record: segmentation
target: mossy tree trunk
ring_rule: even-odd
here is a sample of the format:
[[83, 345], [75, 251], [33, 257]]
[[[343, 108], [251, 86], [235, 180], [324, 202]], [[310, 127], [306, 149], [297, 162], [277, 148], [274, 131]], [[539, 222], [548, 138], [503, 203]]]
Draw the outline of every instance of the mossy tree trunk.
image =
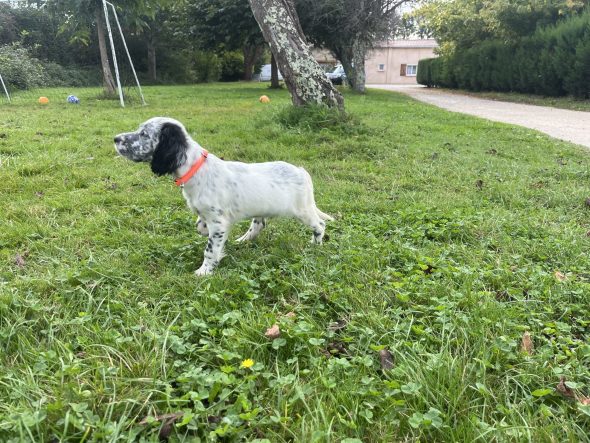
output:
[[101, 63], [103, 74], [103, 84], [106, 95], [115, 95], [116, 87], [111, 68], [107, 48], [105, 32], [106, 25], [102, 7], [96, 9], [95, 16]]
[[292, 97], [292, 101], [295, 106], [301, 106], [309, 104], [324, 104], [332, 108], [344, 109], [344, 101], [342, 96], [334, 87], [312, 55], [301, 29], [295, 8], [292, 0], [249, 0], [255, 19], [256, 19], [266, 40], [270, 45], [271, 49]]
[[347, 78], [349, 74], [352, 78], [351, 87], [356, 91], [360, 93], [365, 93], [366, 76], [365, 71], [366, 47], [359, 38], [357, 39], [353, 45], [352, 50], [352, 65], [350, 74], [347, 73]]

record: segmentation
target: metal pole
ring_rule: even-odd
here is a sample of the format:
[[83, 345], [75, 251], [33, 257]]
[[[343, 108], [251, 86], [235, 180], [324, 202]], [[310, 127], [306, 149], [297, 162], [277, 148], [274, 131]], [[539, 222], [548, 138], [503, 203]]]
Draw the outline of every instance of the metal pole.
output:
[[5, 84], [1, 75], [0, 73], [0, 82], [1, 82], [6, 95], [9, 103], [11, 102], [11, 100]]
[[125, 107], [123, 96], [120, 80], [118, 67], [113, 38], [110, 24], [108, 15], [108, 11], [106, 3], [106, 0], [103, 0], [103, 6], [105, 17], [107, 29], [109, 36], [112, 54], [115, 71], [119, 94], [121, 107]]
[[139, 91], [141, 99], [143, 105], [146, 105], [138, 77], [134, 68], [134, 66], [123, 34], [114, 5], [107, 1], [107, 2], [112, 8], [117, 25], [123, 42], [124, 47], [130, 63], [132, 71], [136, 81]]

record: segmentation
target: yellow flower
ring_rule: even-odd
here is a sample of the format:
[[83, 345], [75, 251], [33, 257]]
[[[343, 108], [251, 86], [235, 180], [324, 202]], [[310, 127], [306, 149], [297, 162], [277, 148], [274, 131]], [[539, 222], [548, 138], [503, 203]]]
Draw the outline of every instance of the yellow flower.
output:
[[254, 364], [255, 363], [254, 360], [250, 359], [245, 359], [247, 360], [242, 361], [240, 367], [241, 368], [251, 368]]

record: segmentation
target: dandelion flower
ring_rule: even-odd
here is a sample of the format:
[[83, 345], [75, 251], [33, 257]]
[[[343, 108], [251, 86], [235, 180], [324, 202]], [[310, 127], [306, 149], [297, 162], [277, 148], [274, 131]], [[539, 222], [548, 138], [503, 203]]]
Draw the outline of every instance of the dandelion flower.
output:
[[250, 359], [245, 359], [247, 360], [242, 361], [240, 367], [241, 368], [251, 368], [254, 364], [255, 363], [254, 360]]

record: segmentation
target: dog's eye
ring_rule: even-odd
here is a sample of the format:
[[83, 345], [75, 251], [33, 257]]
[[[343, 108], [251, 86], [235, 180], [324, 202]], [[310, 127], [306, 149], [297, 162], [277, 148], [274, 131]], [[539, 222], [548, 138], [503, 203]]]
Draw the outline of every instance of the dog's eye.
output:
[[147, 137], [148, 133], [147, 135], [147, 131], [143, 130], [140, 132], [140, 136], [143, 137]]

